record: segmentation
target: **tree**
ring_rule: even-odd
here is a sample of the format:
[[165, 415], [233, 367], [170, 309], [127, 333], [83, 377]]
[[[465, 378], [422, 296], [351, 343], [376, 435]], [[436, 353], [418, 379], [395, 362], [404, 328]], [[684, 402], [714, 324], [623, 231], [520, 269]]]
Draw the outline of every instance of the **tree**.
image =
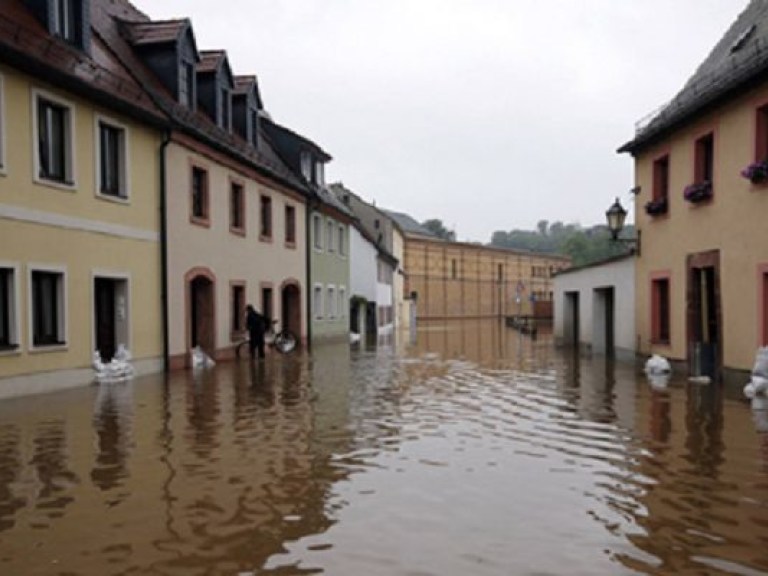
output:
[[430, 231], [440, 238], [451, 241], [455, 241], [455, 233], [447, 228], [440, 219], [429, 219], [421, 223], [422, 226]]

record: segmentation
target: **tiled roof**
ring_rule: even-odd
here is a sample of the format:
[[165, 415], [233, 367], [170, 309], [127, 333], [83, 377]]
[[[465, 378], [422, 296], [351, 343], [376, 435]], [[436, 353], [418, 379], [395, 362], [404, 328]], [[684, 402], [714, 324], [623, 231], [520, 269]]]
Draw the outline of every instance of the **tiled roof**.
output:
[[133, 8], [128, 0], [92, 0], [92, 15], [101, 14], [101, 18], [94, 18], [94, 26], [98, 26], [98, 32], [103, 35], [110, 48], [126, 65], [149, 93], [157, 104], [169, 117], [176, 128], [246, 164], [288, 186], [302, 193], [307, 193], [307, 188], [283, 163], [265, 139], [259, 139], [257, 149], [237, 136], [222, 129], [201, 111], [191, 110], [177, 102], [174, 98], [147, 67], [135, 52], [130, 42], [130, 34], [125, 33], [138, 23], [147, 22], [147, 17]]
[[214, 72], [218, 67], [222, 60], [226, 58], [226, 52], [222, 50], [213, 50], [209, 51], [200, 51], [201, 60], [196, 69], [200, 72]]
[[86, 53], [71, 46], [64, 41], [50, 36], [47, 31], [32, 15], [21, 0], [2, 0], [3, 8], [0, 14], [0, 56], [5, 63], [16, 66], [114, 110], [127, 114], [140, 115], [144, 120], [160, 124], [164, 122], [162, 113], [124, 64], [112, 54], [98, 33], [93, 34], [90, 52]]
[[289, 136], [291, 138], [301, 141], [304, 145], [312, 150], [322, 161], [326, 162], [332, 160], [332, 157], [313, 141], [305, 137], [286, 127], [275, 122], [271, 118], [263, 118], [263, 124], [267, 132], [268, 133], [272, 132]]
[[638, 125], [634, 139], [620, 147], [618, 152], [635, 152], [657, 141], [676, 128], [726, 99], [764, 81], [768, 70], [768, 0], [752, 0], [673, 100], [649, 118]]
[[441, 240], [438, 236], [420, 224], [409, 215], [401, 212], [397, 212], [389, 210], [383, 210], [383, 212], [391, 218], [400, 228], [405, 235], [413, 235], [427, 237], [437, 240]]
[[189, 24], [189, 19], [172, 20], [134, 23], [129, 24], [128, 28], [131, 43], [135, 45], [141, 45], [156, 44], [176, 41]]

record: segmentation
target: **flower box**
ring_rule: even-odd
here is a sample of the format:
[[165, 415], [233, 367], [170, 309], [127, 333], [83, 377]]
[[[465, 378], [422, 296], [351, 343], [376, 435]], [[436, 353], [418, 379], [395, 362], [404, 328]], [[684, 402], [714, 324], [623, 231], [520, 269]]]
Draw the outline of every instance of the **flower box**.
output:
[[711, 199], [712, 195], [712, 184], [708, 181], [703, 181], [703, 182], [691, 184], [686, 187], [683, 194], [685, 200], [692, 203], [697, 203]]
[[741, 176], [749, 180], [754, 184], [759, 184], [768, 182], [768, 161], [763, 160], [752, 163], [746, 167], [741, 172]]
[[668, 202], [666, 197], [662, 197], [657, 199], [650, 201], [645, 205], [645, 210], [648, 215], [655, 216], [659, 215], [666, 214], [668, 210]]

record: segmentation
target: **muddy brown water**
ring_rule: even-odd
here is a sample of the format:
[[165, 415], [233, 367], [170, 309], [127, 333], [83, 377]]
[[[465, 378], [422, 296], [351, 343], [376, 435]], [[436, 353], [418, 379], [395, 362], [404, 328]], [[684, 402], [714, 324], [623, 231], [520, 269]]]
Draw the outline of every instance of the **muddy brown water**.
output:
[[270, 357], [262, 364], [228, 363], [198, 374], [181, 373], [0, 402], [0, 575], [185, 575], [327, 574], [331, 575], [760, 574], [768, 573], [768, 436], [765, 413], [755, 411], [735, 393], [673, 377], [666, 389], [653, 389], [634, 365], [584, 358], [554, 348], [545, 331], [534, 341], [491, 322], [467, 322], [425, 325], [415, 338], [377, 346], [319, 345], [310, 354]]

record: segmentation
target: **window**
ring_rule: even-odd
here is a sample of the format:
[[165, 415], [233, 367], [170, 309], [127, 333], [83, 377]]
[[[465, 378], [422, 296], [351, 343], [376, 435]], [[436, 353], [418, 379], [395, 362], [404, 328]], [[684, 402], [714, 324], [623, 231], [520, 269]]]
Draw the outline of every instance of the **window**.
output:
[[59, 36], [70, 43], [76, 41], [75, 12], [74, 0], [53, 0], [53, 23], [52, 30], [53, 34]]
[[191, 173], [191, 212], [192, 220], [200, 223], [207, 224], [209, 219], [209, 203], [208, 174], [206, 170], [197, 166], [193, 166]]
[[334, 222], [329, 219], [326, 224], [327, 234], [327, 252], [334, 252], [334, 239], [335, 229]]
[[0, 265], [0, 352], [16, 349], [18, 346], [18, 325], [17, 321], [18, 317], [17, 300], [17, 271], [16, 267], [5, 265]]
[[179, 102], [184, 106], [193, 110], [195, 109], [195, 75], [194, 64], [186, 61], [182, 61], [179, 68]]
[[272, 200], [270, 196], [262, 195], [260, 198], [260, 212], [261, 222], [260, 235], [262, 239], [271, 239], [272, 235]]
[[315, 214], [313, 217], [313, 245], [316, 250], [322, 250], [322, 220], [319, 214]]
[[124, 199], [128, 196], [126, 161], [126, 133], [125, 128], [101, 119], [97, 121], [98, 133], [98, 170], [99, 194], [112, 197]]
[[348, 305], [346, 294], [346, 287], [339, 287], [338, 294], [338, 306], [337, 308], [339, 318], [345, 318]]
[[336, 305], [337, 307], [335, 287], [333, 286], [327, 286], [326, 314], [330, 320], [336, 317]]
[[232, 181], [230, 184], [230, 230], [237, 233], [242, 234], [245, 232], [245, 198], [243, 185], [241, 183]]
[[664, 156], [655, 160], [653, 164], [653, 189], [652, 193], [654, 202], [668, 199], [669, 187], [669, 155]]
[[338, 228], [338, 251], [341, 256], [346, 256], [345, 228], [341, 224]]
[[451, 278], [456, 280], [457, 276], [457, 263], [455, 259], [451, 259]]
[[233, 282], [231, 285], [231, 332], [235, 333], [243, 331], [245, 328], [244, 322], [245, 310], [245, 282]]
[[65, 344], [65, 326], [64, 273], [60, 271], [48, 270], [32, 270], [30, 283], [31, 289], [31, 313], [32, 343], [33, 347], [60, 346]]
[[319, 185], [319, 186], [323, 186], [325, 182], [324, 175], [324, 164], [321, 162], [315, 162], [315, 183]]
[[302, 152], [300, 156], [300, 168], [302, 176], [308, 181], [311, 181], [312, 177], [312, 162], [311, 155], [306, 152]]
[[313, 307], [314, 315], [315, 319], [319, 320], [323, 318], [323, 294], [322, 285], [316, 284], [313, 290]]
[[713, 133], [710, 133], [696, 140], [695, 147], [695, 170], [694, 179], [695, 183], [700, 183], [707, 182], [712, 183], [713, 179], [714, 159], [714, 142]]
[[653, 279], [651, 288], [652, 308], [651, 337], [654, 343], [669, 344], [670, 340], [670, 285], [668, 277], [662, 277]]
[[503, 282], [503, 264], [498, 263], [500, 264], [497, 264], [497, 280], [499, 283]]
[[296, 211], [294, 206], [290, 205], [285, 205], [285, 240], [286, 244], [295, 244], [296, 240]]
[[273, 288], [270, 286], [263, 286], [261, 293], [261, 312], [266, 318], [270, 320], [274, 318], [273, 301]]
[[36, 101], [37, 144], [37, 162], [39, 178], [71, 186], [73, 182], [73, 145], [72, 122], [73, 107], [38, 94]]
[[220, 93], [220, 111], [219, 126], [228, 131], [231, 129], [231, 102], [229, 90], [225, 88], [221, 88]]
[[5, 122], [4, 89], [3, 78], [0, 74], [0, 173], [5, 169], [5, 133], [6, 131]]
[[251, 108], [249, 114], [250, 112], [250, 142], [253, 147], [257, 147], [258, 145], [259, 123], [258, 112], [256, 108]]

